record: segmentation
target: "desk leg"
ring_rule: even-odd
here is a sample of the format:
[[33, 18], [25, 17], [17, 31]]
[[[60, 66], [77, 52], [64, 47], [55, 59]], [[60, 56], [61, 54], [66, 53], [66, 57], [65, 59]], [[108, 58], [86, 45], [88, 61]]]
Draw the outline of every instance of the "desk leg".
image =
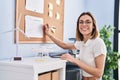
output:
[[65, 80], [66, 72], [65, 74], [66, 70], [66, 67], [65, 67], [61, 69], [60, 70], [60, 80]]

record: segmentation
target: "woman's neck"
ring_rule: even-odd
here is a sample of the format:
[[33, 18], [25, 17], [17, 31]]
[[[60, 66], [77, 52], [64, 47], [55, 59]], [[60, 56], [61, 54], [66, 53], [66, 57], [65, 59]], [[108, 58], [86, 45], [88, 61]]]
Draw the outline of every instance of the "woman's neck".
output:
[[84, 41], [86, 44], [87, 40], [91, 38], [90, 34], [89, 36], [84, 36]]

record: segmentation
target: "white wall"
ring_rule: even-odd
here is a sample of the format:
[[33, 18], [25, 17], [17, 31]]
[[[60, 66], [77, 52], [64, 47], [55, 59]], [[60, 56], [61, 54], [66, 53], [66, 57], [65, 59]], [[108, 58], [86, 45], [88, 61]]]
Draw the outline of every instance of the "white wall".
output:
[[64, 41], [69, 42], [68, 38], [74, 37], [73, 38], [75, 37], [76, 25], [77, 19], [81, 12], [83, 12], [84, 8], [84, 0], [65, 0], [65, 4], [64, 17]]
[[99, 28], [103, 26], [104, 24], [108, 25], [110, 25], [108, 24], [113, 25], [114, 21], [114, 1], [116, 0], [95, 0], [97, 1], [93, 0], [86, 0], [86, 5], [85, 10], [87, 11], [91, 11], [93, 13], [95, 17]]
[[[81, 12], [86, 11], [90, 11], [94, 14], [97, 19], [99, 27], [101, 27], [101, 25], [108, 24], [113, 24], [114, 2], [114, 0], [65, 0], [64, 18], [64, 41], [69, 42], [68, 38], [75, 37], [76, 25], [77, 19]], [[1, 0], [0, 5], [0, 32], [12, 29], [13, 27], [14, 29], [15, 19], [15, 1], [17, 0]], [[15, 33], [11, 32], [8, 34], [0, 34], [0, 59], [3, 59], [10, 58], [16, 55], [16, 45], [14, 43], [14, 34]], [[58, 49], [62, 49], [57, 46], [53, 44], [20, 44], [19, 47], [19, 53], [20, 55], [25, 57], [26, 56], [34, 56], [37, 52], [32, 51], [32, 48], [38, 48], [42, 46], [51, 47], [56, 50], [56, 48]]]
[[[65, 24], [64, 25], [65, 29], [64, 34], [64, 41], [65, 41], [69, 42], [68, 38], [73, 37], [75, 37], [75, 32], [73, 31], [76, 31], [76, 25], [77, 19], [81, 12], [84, 12], [89, 11], [93, 14], [96, 19], [99, 29], [104, 25], [106, 24], [107, 25], [113, 25], [114, 19], [114, 0], [69, 0], [69, 3], [68, 0], [65, 0], [65, 16], [64, 20]], [[77, 4], [74, 4], [75, 3]]]

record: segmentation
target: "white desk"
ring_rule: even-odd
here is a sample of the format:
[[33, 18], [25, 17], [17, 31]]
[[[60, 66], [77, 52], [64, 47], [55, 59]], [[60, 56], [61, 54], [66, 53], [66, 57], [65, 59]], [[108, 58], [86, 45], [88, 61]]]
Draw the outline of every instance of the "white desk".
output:
[[25, 58], [21, 61], [14, 61], [6, 60], [2, 61], [1, 59], [0, 64], [0, 80], [38, 80], [38, 74], [54, 70], [60, 70], [60, 80], [65, 80], [65, 75], [66, 61], [64, 60], [62, 60], [58, 58], [48, 58], [50, 57], [44, 58], [33, 57], [31, 58]]

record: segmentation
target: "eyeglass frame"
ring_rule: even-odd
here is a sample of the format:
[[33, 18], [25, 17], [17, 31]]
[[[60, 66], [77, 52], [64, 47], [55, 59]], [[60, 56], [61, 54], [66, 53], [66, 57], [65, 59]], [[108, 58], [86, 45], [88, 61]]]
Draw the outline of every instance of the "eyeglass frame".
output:
[[79, 23], [80, 25], [87, 24], [85, 25], [89, 25], [93, 22], [89, 20], [84, 21], [80, 20]]

